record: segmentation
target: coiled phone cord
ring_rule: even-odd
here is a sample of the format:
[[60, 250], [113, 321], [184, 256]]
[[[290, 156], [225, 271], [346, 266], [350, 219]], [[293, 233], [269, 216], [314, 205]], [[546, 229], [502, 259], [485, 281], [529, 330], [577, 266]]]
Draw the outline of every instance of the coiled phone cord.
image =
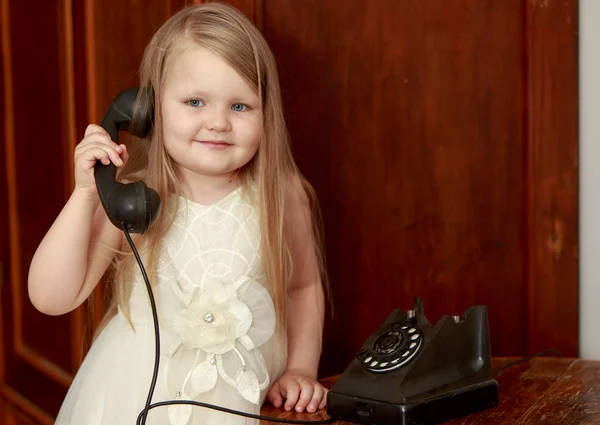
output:
[[153, 317], [155, 336], [155, 358], [154, 369], [150, 387], [146, 402], [145, 407], [140, 413], [136, 421], [136, 425], [145, 425], [148, 414], [150, 410], [158, 407], [172, 405], [190, 405], [212, 409], [249, 418], [274, 422], [292, 424], [332, 424], [336, 419], [332, 417], [324, 420], [305, 421], [271, 417], [242, 412], [201, 402], [186, 400], [176, 400], [159, 402], [152, 404], [151, 402], [158, 377], [160, 354], [160, 338], [158, 316], [154, 297], [147, 273], [127, 228], [127, 223], [121, 223], [122, 229], [137, 261], [146, 285], [150, 301]]

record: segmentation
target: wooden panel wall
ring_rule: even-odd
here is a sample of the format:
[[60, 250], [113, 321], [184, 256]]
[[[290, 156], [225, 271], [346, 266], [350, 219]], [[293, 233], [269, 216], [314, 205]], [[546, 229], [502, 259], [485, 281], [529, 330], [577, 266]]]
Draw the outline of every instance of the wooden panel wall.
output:
[[523, 282], [525, 263], [521, 224], [523, 216], [524, 154], [522, 9], [513, 2], [495, 3], [452, 1], [441, 6], [435, 1], [408, 2], [355, 0], [348, 9], [336, 2], [302, 1], [274, 1], [264, 11], [263, 28], [280, 60], [295, 154], [324, 203], [330, 270], [338, 313], [327, 337], [325, 369], [332, 370], [348, 363], [365, 338], [382, 323], [394, 307], [410, 308], [414, 297], [422, 295], [429, 320], [436, 321], [443, 314], [460, 314], [472, 304], [488, 304], [494, 352], [517, 354], [525, 351], [527, 310]]
[[[300, 166], [317, 190], [325, 215], [327, 251], [336, 315], [327, 328], [321, 374], [340, 373], [369, 333], [375, 330], [393, 308], [411, 308], [413, 297], [423, 296], [427, 315], [432, 322], [445, 314], [459, 314], [474, 303], [488, 305], [493, 355], [524, 355], [546, 348], [558, 348], [566, 355], [577, 355], [578, 206], [577, 199], [577, 1], [545, 2], [456, 0], [408, 2], [393, 0], [228, 0], [259, 25], [277, 57], [294, 152]], [[0, 424], [51, 424], [82, 357], [90, 331], [86, 306], [65, 317], [46, 317], [35, 311], [27, 299], [26, 277], [32, 253], [65, 202], [72, 188], [72, 152], [89, 122], [98, 122], [117, 91], [137, 83], [137, 69], [144, 47], [155, 28], [189, 0], [51, 0], [35, 3], [39, 14], [33, 16], [30, 4], [14, 0], [0, 0], [2, 55], [0, 69], [0, 149], [3, 169], [0, 181], [0, 304]]]
[[325, 216], [329, 263], [337, 313], [326, 338], [323, 373], [339, 372], [366, 338], [395, 307], [410, 308], [414, 297], [423, 296], [428, 317], [435, 322], [443, 314], [459, 314], [473, 304], [486, 304], [489, 308], [493, 355], [518, 355], [556, 347], [566, 355], [577, 355], [577, 71], [577, 2], [522, 2], [434, 1], [411, 2], [354, 0], [350, 1], [266, 1], [257, 18], [278, 59], [295, 155], [322, 200]]

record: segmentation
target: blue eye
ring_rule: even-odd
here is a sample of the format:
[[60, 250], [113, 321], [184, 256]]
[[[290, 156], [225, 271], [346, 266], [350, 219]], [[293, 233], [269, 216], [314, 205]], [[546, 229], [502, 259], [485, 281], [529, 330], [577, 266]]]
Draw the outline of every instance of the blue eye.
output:
[[198, 99], [191, 99], [186, 102], [189, 106], [196, 107], [198, 107], [203, 105], [202, 101], [201, 101]]
[[247, 110], [249, 108], [245, 105], [240, 103], [235, 103], [237, 104], [232, 105], [232, 109], [235, 111], [239, 112], [243, 112]]

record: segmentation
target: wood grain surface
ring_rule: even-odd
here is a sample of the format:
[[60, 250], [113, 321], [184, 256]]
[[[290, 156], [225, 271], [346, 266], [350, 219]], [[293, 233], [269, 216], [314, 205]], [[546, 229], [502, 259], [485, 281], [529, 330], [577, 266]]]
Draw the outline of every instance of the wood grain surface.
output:
[[[499, 386], [499, 404], [491, 409], [447, 422], [448, 425], [496, 425], [503, 424], [588, 425], [600, 423], [600, 361], [589, 361], [572, 358], [539, 357], [528, 361], [515, 364], [501, 371], [496, 376]], [[288, 412], [265, 405], [262, 410], [263, 415], [281, 418], [312, 421], [329, 418], [324, 410], [313, 414]], [[518, 358], [494, 358], [493, 363], [494, 370]], [[322, 384], [331, 389], [339, 375], [324, 379]], [[337, 421], [333, 425], [349, 425], [351, 422]], [[261, 420], [261, 425], [270, 423]]]

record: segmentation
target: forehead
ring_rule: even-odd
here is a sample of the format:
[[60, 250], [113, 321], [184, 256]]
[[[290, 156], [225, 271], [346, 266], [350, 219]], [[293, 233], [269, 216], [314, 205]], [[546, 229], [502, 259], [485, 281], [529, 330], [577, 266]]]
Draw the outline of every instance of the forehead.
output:
[[208, 49], [188, 42], [183, 47], [174, 52], [171, 56], [165, 83], [165, 90], [188, 91], [211, 91], [225, 93], [235, 93], [246, 96], [256, 95], [255, 91], [235, 69], [219, 56]]

